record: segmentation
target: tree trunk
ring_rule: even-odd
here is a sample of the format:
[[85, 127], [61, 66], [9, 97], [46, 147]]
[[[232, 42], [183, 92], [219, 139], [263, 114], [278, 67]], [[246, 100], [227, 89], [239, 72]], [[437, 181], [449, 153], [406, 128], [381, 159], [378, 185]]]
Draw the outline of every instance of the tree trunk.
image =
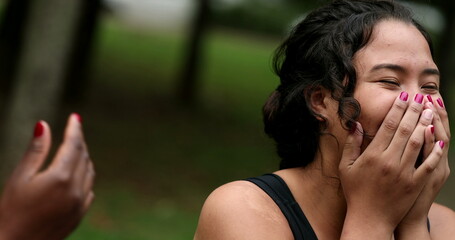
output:
[[64, 101], [70, 105], [74, 105], [83, 101], [89, 83], [88, 82], [87, 74], [92, 54], [92, 49], [95, 41], [95, 36], [98, 25], [98, 19], [102, 6], [101, 0], [83, 0], [83, 9], [81, 12], [80, 20], [78, 24], [70, 59], [68, 63], [68, 70], [66, 73], [65, 80]]
[[445, 22], [445, 28], [442, 33], [441, 38], [436, 50], [436, 60], [442, 76], [441, 80], [444, 87], [441, 90], [443, 96], [449, 96], [449, 92], [446, 91], [454, 88], [454, 84], [449, 80], [455, 78], [455, 70], [453, 67], [455, 63], [455, 48], [454, 44], [455, 36], [455, 17], [452, 10], [455, 10], [455, 5], [452, 0], [446, 2], [442, 2], [440, 6]]
[[21, 52], [22, 40], [22, 36], [27, 15], [28, 10], [29, 0], [9, 0], [6, 4], [3, 16], [2, 15], [0, 30], [0, 84], [1, 103], [2, 109], [0, 112], [3, 112], [4, 103], [8, 97], [10, 90], [13, 76], [14, 76], [17, 64], [18, 58]]
[[11, 97], [6, 113], [6, 120], [4, 125], [3, 142], [1, 177], [4, 179], [16, 163], [21, 157], [32, 134], [34, 123], [41, 119], [53, 122], [54, 114], [59, 105], [63, 86], [62, 82], [71, 46], [81, 9], [82, 0], [40, 0], [38, 1], [30, 1], [29, 15], [26, 22], [23, 44], [23, 50], [20, 57]]
[[190, 31], [188, 43], [186, 50], [186, 55], [184, 59], [179, 78], [178, 95], [180, 102], [187, 105], [193, 104], [197, 95], [197, 89], [201, 59], [203, 42], [205, 35], [207, 29], [210, 11], [209, 0], [198, 0], [198, 6], [195, 15], [191, 32]]

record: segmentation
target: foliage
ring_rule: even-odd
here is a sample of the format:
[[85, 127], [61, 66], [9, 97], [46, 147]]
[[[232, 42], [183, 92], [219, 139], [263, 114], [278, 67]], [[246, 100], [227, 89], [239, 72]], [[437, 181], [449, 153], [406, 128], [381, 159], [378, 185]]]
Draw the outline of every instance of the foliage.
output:
[[85, 134], [97, 169], [96, 200], [92, 210], [78, 231], [69, 239], [191, 239], [196, 226], [199, 212], [203, 202], [211, 190], [226, 182], [272, 171], [278, 164], [271, 142], [262, 133], [260, 110], [265, 99], [278, 82], [270, 70], [270, 56], [279, 42], [275, 39], [254, 38], [233, 32], [213, 31], [208, 36], [204, 61], [202, 96], [199, 100], [199, 107], [188, 109], [175, 105], [173, 87], [184, 37], [176, 35], [166, 35], [138, 32], [109, 21], [102, 24], [99, 37], [99, 47], [92, 65], [91, 89], [85, 106], [79, 110], [84, 118]]
[[278, 1], [246, 0], [233, 5], [223, 6], [214, 5], [212, 17], [212, 22], [217, 25], [221, 26], [247, 30], [265, 34], [281, 35], [289, 30], [293, 23], [299, 18], [304, 15], [307, 10], [312, 8], [312, 3]]

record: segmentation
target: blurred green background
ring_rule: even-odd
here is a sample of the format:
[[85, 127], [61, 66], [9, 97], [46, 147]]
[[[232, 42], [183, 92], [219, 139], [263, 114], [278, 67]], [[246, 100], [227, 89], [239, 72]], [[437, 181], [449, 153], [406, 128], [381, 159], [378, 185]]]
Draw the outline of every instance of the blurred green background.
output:
[[[271, 69], [271, 58], [274, 51], [291, 27], [310, 10], [327, 1], [257, 0], [109, 0], [104, 1], [67, 0], [84, 6], [68, 10], [84, 17], [75, 18], [79, 25], [71, 25], [76, 33], [69, 41], [58, 80], [62, 82], [53, 101], [60, 103], [49, 107], [52, 114], [27, 116], [32, 122], [23, 124], [22, 128], [32, 129], [34, 120], [44, 118], [55, 125], [54, 135], [58, 142], [68, 112], [77, 111], [83, 116], [86, 137], [97, 172], [96, 199], [86, 218], [70, 239], [192, 239], [200, 210], [205, 199], [214, 188], [229, 181], [258, 175], [276, 170], [279, 161], [274, 151], [273, 142], [266, 137], [262, 130], [261, 107], [278, 82]], [[18, 82], [27, 78], [19, 73], [30, 68], [23, 67], [26, 54], [27, 33], [32, 31], [33, 8], [43, 7], [48, 15], [66, 7], [52, 0], [41, 6], [25, 0], [11, 0], [2, 2], [3, 20], [0, 35], [0, 73], [3, 77], [2, 96], [3, 115], [14, 115], [1, 121], [9, 128], [10, 121], [21, 117], [25, 110], [13, 111]], [[453, 4], [434, 0], [430, 5], [406, 2], [415, 10], [417, 16], [431, 32], [436, 44], [435, 52], [443, 75], [443, 88], [446, 103], [451, 113], [454, 99], [451, 94], [455, 85], [449, 81], [454, 74], [450, 68], [454, 54], [453, 42], [454, 22], [449, 10]], [[455, 209], [454, 180], [451, 176], [438, 201]], [[42, 34], [36, 34], [36, 39], [47, 38]], [[51, 28], [56, 21], [47, 21]], [[41, 59], [49, 56], [40, 52]], [[64, 45], [55, 45], [52, 49], [58, 48]], [[195, 84], [187, 84], [193, 78]], [[51, 75], [42, 74], [43, 79]]]

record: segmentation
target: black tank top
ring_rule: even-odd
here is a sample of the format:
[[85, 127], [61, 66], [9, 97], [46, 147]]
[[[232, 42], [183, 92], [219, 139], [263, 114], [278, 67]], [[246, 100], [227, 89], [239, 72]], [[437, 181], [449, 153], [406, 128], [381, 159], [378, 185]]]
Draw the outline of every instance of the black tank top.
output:
[[292, 232], [295, 240], [317, 240], [316, 234], [314, 232], [309, 222], [298, 204], [295, 200], [290, 190], [282, 178], [277, 175], [273, 174], [266, 174], [259, 177], [245, 179], [255, 184], [259, 187], [271, 197], [279, 207], [286, 218], [288, 222]]
[[[295, 200], [290, 190], [287, 185], [282, 178], [277, 175], [273, 174], [266, 174], [260, 177], [256, 177], [245, 179], [255, 184], [259, 187], [270, 196], [279, 207], [283, 214], [286, 218], [288, 222], [292, 232], [295, 240], [317, 240], [317, 237], [309, 222], [298, 204]], [[430, 222], [427, 217], [427, 228], [430, 233]]]

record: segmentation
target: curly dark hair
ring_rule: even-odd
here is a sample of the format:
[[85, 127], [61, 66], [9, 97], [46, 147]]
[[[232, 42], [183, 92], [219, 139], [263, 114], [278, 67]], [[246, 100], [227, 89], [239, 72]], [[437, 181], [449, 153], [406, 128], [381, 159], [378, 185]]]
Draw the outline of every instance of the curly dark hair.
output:
[[332, 98], [339, 102], [338, 114], [343, 123], [345, 129], [351, 129], [360, 114], [360, 105], [353, 97], [354, 90], [356, 85], [356, 72], [352, 61], [355, 53], [367, 45], [370, 40], [374, 26], [381, 21], [392, 19], [414, 25], [426, 39], [433, 55], [432, 43], [429, 35], [417, 21], [413, 19], [412, 13], [405, 7], [395, 2], [387, 0], [336, 0], [331, 3], [312, 12], [294, 28], [290, 35], [275, 52], [274, 61], [274, 71], [280, 78], [280, 84], [268, 99], [263, 108], [263, 118], [265, 132], [276, 141], [277, 152], [281, 159], [280, 169], [305, 166], [312, 162], [318, 148], [319, 137], [327, 126], [325, 121], [318, 121], [317, 117], [326, 120], [324, 117], [313, 111], [309, 104], [309, 98], [315, 89], [322, 87], [330, 91]]

